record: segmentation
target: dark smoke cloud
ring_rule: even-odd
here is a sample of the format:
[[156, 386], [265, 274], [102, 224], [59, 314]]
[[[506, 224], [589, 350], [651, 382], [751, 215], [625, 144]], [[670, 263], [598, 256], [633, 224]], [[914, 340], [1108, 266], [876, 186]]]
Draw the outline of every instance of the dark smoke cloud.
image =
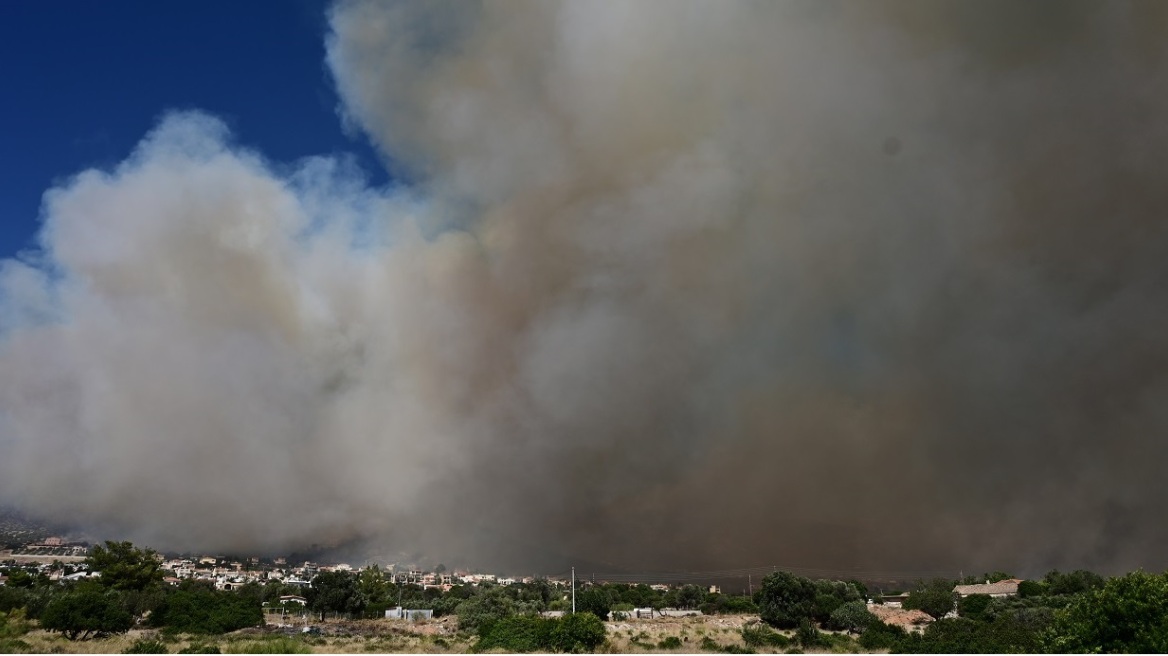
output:
[[1158, 3], [1023, 2], [387, 4], [345, 1], [332, 9], [327, 58], [343, 100], [342, 118], [380, 145], [391, 168], [414, 181], [407, 193], [370, 189], [339, 161], [312, 158], [287, 175], [233, 145], [219, 121], [201, 114], [170, 115], [116, 171], [84, 173], [46, 196], [43, 263], [5, 262], [0, 285], [0, 495], [49, 518], [84, 518], [161, 547], [277, 550], [363, 538], [445, 558], [532, 569], [583, 559], [616, 567], [718, 567], [778, 564], [870, 569], [1166, 566], [1159, 510], [1168, 499], [1159, 469], [1167, 447], [1168, 142], [1165, 50], [1168, 10]]

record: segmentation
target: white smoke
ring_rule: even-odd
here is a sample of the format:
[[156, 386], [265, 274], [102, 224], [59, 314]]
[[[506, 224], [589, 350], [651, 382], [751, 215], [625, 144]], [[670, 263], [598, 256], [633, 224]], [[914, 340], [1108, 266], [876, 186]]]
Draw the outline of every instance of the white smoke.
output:
[[[201, 113], [170, 114], [115, 171], [86, 171], [46, 195], [41, 257], [0, 266], [0, 498], [50, 519], [85, 520], [160, 548], [281, 550], [372, 535], [406, 547], [498, 560], [585, 553], [614, 562], [755, 564], [779, 557], [855, 565], [909, 559], [1013, 558], [1012, 563], [1148, 564], [1156, 532], [1124, 523], [1161, 500], [1151, 435], [1163, 426], [1163, 375], [1140, 364], [1156, 357], [1165, 251], [1161, 113], [1163, 48], [1145, 33], [1150, 7], [1117, 3], [1091, 14], [1076, 2], [1035, 11], [1006, 3], [583, 3], [394, 4], [344, 1], [332, 10], [327, 59], [343, 101], [341, 119], [368, 135], [412, 184], [396, 190], [371, 189], [346, 161], [312, 157], [283, 172], [235, 145], [219, 121]], [[1132, 538], [1117, 552], [1108, 533]]]

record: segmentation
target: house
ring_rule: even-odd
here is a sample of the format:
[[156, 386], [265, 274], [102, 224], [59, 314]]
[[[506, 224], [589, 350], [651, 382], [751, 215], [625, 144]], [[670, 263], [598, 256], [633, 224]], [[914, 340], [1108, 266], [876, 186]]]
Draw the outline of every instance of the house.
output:
[[955, 586], [953, 591], [963, 598], [975, 594], [984, 594], [995, 598], [1015, 596], [1018, 594], [1018, 586], [1024, 580], [1020, 579], [1006, 579], [992, 584], [988, 581], [984, 584], [962, 585]]
[[294, 603], [305, 607], [307, 603], [307, 598], [296, 595], [283, 595], [279, 597], [279, 603], [283, 605]]

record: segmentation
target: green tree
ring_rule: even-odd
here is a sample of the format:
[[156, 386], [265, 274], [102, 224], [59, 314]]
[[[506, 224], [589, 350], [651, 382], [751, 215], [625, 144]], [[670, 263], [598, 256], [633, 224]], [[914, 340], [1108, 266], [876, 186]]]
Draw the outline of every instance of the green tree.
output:
[[817, 589], [811, 580], [783, 571], [771, 574], [764, 578], [757, 602], [761, 619], [772, 626], [782, 629], [796, 629], [802, 620], [811, 618], [814, 612]]
[[1092, 572], [1080, 569], [1070, 573], [1062, 573], [1057, 570], [1053, 570], [1045, 576], [1043, 581], [1047, 588], [1048, 594], [1055, 595], [1083, 593], [1103, 587], [1105, 582], [1101, 576]]
[[577, 592], [577, 600], [576, 607], [579, 612], [587, 612], [592, 614], [602, 620], [607, 620], [613, 604], [613, 601], [607, 590], [599, 586], [591, 586]]
[[41, 626], [47, 630], [61, 632], [70, 640], [85, 639], [126, 632], [132, 627], [133, 619], [129, 612], [122, 608], [116, 593], [107, 592], [91, 587], [61, 594], [48, 604], [40, 618]]
[[1022, 598], [1030, 598], [1043, 596], [1047, 594], [1047, 586], [1040, 582], [1029, 580], [1024, 580], [1019, 583], [1018, 590], [1018, 596]]
[[144, 590], [161, 582], [163, 575], [157, 555], [153, 550], [135, 548], [131, 542], [127, 541], [120, 542], [106, 541], [104, 548], [100, 545], [94, 547], [86, 561], [91, 571], [100, 572], [100, 582], [102, 586], [118, 590]]
[[568, 653], [589, 652], [593, 651], [604, 643], [606, 636], [605, 626], [600, 618], [590, 613], [577, 613], [567, 615], [560, 619], [551, 632], [551, 646], [555, 651]]
[[953, 590], [954, 584], [949, 579], [937, 578], [927, 582], [922, 582], [908, 595], [903, 604], [903, 608], [920, 610], [938, 620], [955, 609], [958, 596]]
[[16, 588], [30, 588], [34, 586], [36, 578], [23, 569], [14, 569], [9, 571], [7, 585]]
[[829, 628], [848, 631], [850, 633], [861, 633], [874, 623], [880, 621], [868, 609], [864, 601], [855, 600], [841, 604], [831, 613], [828, 623]]
[[693, 609], [698, 607], [705, 600], [706, 594], [703, 589], [696, 585], [689, 584], [681, 587], [678, 592], [678, 604], [680, 608], [687, 609]]
[[958, 611], [960, 616], [972, 619], [983, 619], [987, 609], [993, 599], [989, 595], [983, 594], [972, 594], [960, 599], [958, 603]]
[[1168, 574], [1155, 575], [1134, 571], [1124, 576], [1110, 579], [1101, 588], [1079, 595], [1064, 609], [1055, 612], [1053, 625], [1042, 635], [1043, 646], [1050, 651], [1069, 653], [1095, 652], [1112, 653], [1168, 653]]
[[313, 579], [307, 597], [309, 605], [312, 609], [323, 614], [327, 612], [341, 613], [358, 616], [362, 613], [367, 603], [359, 589], [357, 576], [350, 572], [336, 571], [334, 572], [322, 572]]
[[864, 600], [857, 588], [849, 583], [839, 581], [819, 580], [815, 582], [816, 595], [811, 617], [818, 622], [827, 623], [832, 613], [842, 604]]
[[515, 603], [505, 592], [502, 588], [482, 588], [478, 594], [467, 599], [458, 605], [455, 611], [458, 617], [458, 623], [459, 629], [481, 634], [483, 629], [492, 623], [515, 614]]
[[169, 591], [151, 615], [149, 619], [152, 626], [185, 633], [206, 634], [219, 634], [263, 624], [263, 612], [258, 598], [238, 594], [234, 592], [216, 590], [211, 586], [202, 582], [186, 581], [177, 589]]

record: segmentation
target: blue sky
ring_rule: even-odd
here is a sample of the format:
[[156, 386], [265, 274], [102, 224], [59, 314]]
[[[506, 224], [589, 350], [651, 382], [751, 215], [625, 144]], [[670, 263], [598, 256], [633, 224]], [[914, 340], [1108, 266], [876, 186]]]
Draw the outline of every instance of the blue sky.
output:
[[275, 161], [292, 161], [312, 154], [351, 153], [375, 184], [385, 180], [376, 155], [363, 137], [344, 134], [336, 109], [338, 99], [324, 63], [327, 0], [287, 0], [280, 2], [206, 0], [122, 0], [102, 2], [75, 0], [6, 0], [0, 3], [0, 77], [4, 85], [4, 101], [0, 103], [0, 259], [35, 246], [41, 196], [56, 182], [90, 167], [108, 168], [121, 161], [167, 109], [202, 109], [227, 121], [237, 142]]

